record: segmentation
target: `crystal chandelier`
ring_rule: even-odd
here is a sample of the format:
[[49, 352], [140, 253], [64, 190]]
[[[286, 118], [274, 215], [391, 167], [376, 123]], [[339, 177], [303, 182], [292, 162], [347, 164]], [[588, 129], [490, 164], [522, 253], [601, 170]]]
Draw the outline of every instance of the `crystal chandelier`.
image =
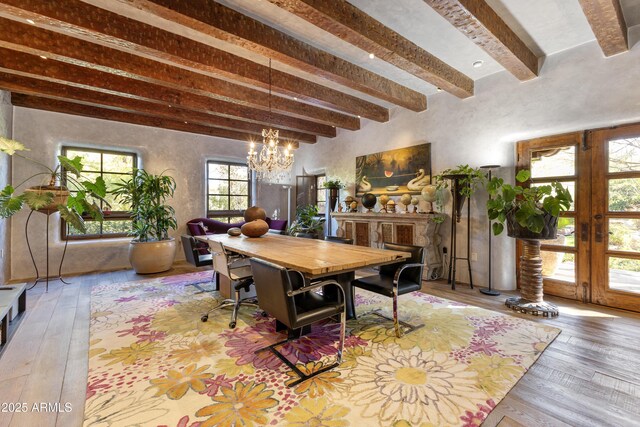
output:
[[[265, 178], [271, 180], [280, 180], [285, 179], [292, 169], [294, 158], [291, 143], [284, 149], [279, 146], [279, 130], [270, 128], [262, 130], [263, 144], [262, 148], [259, 153], [256, 150], [255, 142], [251, 142], [247, 158], [247, 162], [249, 169], [255, 171], [260, 178]], [[269, 61], [269, 111], [271, 114], [271, 58]]]

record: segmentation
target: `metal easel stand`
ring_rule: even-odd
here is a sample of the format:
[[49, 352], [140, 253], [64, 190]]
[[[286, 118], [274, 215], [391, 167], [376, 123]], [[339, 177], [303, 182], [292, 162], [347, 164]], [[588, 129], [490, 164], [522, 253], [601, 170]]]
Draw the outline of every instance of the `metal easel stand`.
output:
[[58, 211], [55, 210], [38, 210], [38, 212], [43, 213], [47, 216], [45, 233], [46, 239], [46, 271], [44, 277], [40, 277], [40, 273], [37, 266], [29, 240], [28, 229], [29, 223], [34, 210], [31, 210], [25, 224], [25, 237], [30, 256], [34, 267], [36, 271], [36, 278], [32, 286], [29, 287], [28, 290], [32, 289], [36, 286], [38, 282], [45, 282], [45, 291], [48, 292], [49, 280], [59, 280], [65, 284], [71, 284], [64, 280], [61, 275], [61, 271], [68, 244], [68, 239], [65, 239], [65, 243], [63, 253], [60, 262], [57, 276], [53, 277], [49, 277], [49, 224], [50, 216]]

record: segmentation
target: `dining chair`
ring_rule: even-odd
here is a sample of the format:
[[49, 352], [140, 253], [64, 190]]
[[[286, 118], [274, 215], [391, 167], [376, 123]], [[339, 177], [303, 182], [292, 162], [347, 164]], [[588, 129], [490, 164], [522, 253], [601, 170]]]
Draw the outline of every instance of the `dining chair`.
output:
[[[181, 239], [186, 261], [196, 267], [208, 266], [212, 265], [212, 255], [208, 250], [208, 246], [203, 242], [198, 242], [193, 236], [187, 235], [181, 235]], [[197, 293], [208, 292], [197, 283], [189, 284], [199, 290]]]
[[408, 323], [398, 320], [398, 296], [420, 290], [423, 271], [424, 255], [424, 248], [420, 246], [405, 245], [390, 243], [384, 243], [383, 249], [386, 249], [410, 253], [411, 257], [400, 262], [380, 266], [379, 274], [356, 279], [351, 282], [351, 286], [352, 298], [354, 298], [354, 287], [358, 287], [393, 299], [393, 319], [389, 318], [375, 311], [370, 313], [393, 321], [396, 336], [401, 337], [400, 325], [406, 328], [408, 333], [423, 326], [419, 325], [414, 326]]
[[[317, 375], [340, 365], [344, 348], [346, 317], [344, 292], [341, 286], [335, 280], [326, 280], [305, 286], [305, 280], [301, 273], [257, 258], [250, 259], [257, 294], [259, 307], [284, 325], [290, 330], [300, 329], [322, 320], [340, 315], [340, 331], [337, 356], [335, 362], [310, 374], [304, 373], [281, 353], [276, 348], [289, 342], [292, 338], [287, 339], [257, 350], [255, 354], [265, 351], [270, 351], [297, 374], [299, 378], [287, 386], [292, 387]], [[338, 289], [337, 298], [332, 298], [314, 292], [325, 286], [332, 286]]]
[[351, 244], [355, 243], [353, 239], [344, 238], [336, 236], [325, 236], [324, 239], [326, 241], [345, 244]]
[[236, 325], [238, 312], [241, 305], [258, 307], [254, 297], [245, 298], [241, 298], [241, 291], [249, 292], [251, 286], [254, 282], [252, 277], [251, 266], [245, 262], [238, 262], [238, 259], [232, 259], [231, 260], [222, 243], [212, 240], [208, 240], [209, 247], [213, 260], [213, 268], [216, 275], [221, 275], [227, 278], [230, 282], [231, 286], [235, 293], [235, 299], [225, 299], [218, 305], [201, 316], [201, 321], [206, 322], [212, 312], [227, 307], [233, 307], [230, 324], [229, 322], [229, 327], [233, 329]]

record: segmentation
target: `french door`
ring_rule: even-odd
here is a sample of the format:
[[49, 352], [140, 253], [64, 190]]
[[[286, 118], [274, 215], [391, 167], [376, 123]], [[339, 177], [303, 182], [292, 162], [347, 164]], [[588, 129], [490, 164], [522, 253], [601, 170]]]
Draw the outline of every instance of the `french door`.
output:
[[[542, 242], [543, 273], [545, 294], [553, 295], [625, 309], [640, 311], [640, 124], [614, 128], [574, 133], [520, 142], [517, 146], [518, 159], [517, 169], [531, 169], [533, 185], [543, 185], [552, 181], [559, 181], [569, 188], [575, 201], [570, 211], [563, 213], [559, 220], [557, 240]], [[521, 250], [518, 244], [518, 257]]]

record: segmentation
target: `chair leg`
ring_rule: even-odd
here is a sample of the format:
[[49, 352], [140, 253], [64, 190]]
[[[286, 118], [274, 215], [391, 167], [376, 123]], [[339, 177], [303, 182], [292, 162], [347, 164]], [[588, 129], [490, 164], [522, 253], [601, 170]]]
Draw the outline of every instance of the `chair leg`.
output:
[[398, 300], [397, 289], [394, 285], [393, 292], [393, 316], [394, 328], [396, 336], [396, 337], [400, 338], [402, 335], [399, 327], [398, 318]]
[[340, 334], [338, 350], [336, 362], [337, 365], [341, 364], [343, 355], [345, 338], [346, 332], [346, 310], [343, 310], [340, 316]]

